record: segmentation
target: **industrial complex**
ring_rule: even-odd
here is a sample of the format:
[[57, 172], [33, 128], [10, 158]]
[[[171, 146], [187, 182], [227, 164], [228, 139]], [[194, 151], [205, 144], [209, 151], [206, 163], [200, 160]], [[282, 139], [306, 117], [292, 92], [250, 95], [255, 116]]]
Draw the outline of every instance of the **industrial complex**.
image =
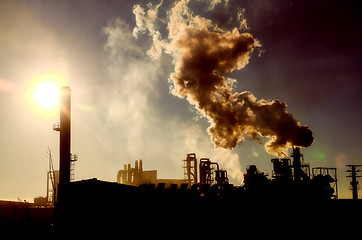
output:
[[47, 195], [45, 199], [36, 199], [34, 204], [27, 204], [0, 202], [0, 232], [2, 236], [10, 237], [14, 235], [16, 239], [46, 239], [50, 238], [67, 239], [229, 239], [347, 239], [355, 234], [354, 217], [360, 217], [362, 206], [357, 194], [359, 166], [351, 165], [349, 170], [352, 184], [354, 200], [338, 200], [337, 175], [336, 168], [321, 167], [313, 168], [304, 160], [300, 148], [294, 146], [291, 158], [271, 159], [273, 170], [271, 176], [267, 176], [254, 165], [247, 166], [243, 186], [235, 186], [229, 183], [227, 171], [209, 158], [197, 158], [197, 153], [189, 153], [180, 157], [184, 164], [184, 179], [158, 179], [156, 170], [145, 170], [142, 159], [128, 164], [117, 172], [117, 182], [107, 182], [94, 179], [72, 181], [72, 165], [77, 159], [76, 155], [71, 154], [70, 144], [71, 138], [71, 91], [69, 87], [62, 87], [61, 92], [60, 123], [53, 126], [54, 130], [60, 133], [60, 169], [55, 171], [51, 164], [48, 174]]

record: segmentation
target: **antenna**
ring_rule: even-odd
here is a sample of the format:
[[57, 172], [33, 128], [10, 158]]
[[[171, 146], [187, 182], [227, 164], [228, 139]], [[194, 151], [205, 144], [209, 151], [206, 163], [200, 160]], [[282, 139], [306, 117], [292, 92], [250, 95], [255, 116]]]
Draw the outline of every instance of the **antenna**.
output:
[[[47, 174], [47, 201], [48, 203], [51, 202], [55, 203], [55, 194], [56, 190], [55, 181], [55, 176], [53, 163], [52, 158], [52, 154], [50, 149], [48, 145], [48, 148], [46, 152], [49, 160], [49, 170]], [[51, 187], [48, 186], [50, 185]]]

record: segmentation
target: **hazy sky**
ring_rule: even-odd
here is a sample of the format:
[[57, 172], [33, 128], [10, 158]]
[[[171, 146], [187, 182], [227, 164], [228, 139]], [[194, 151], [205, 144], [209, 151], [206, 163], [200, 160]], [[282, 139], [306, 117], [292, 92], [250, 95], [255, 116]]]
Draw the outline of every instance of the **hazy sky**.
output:
[[[29, 199], [46, 194], [46, 173], [48, 168], [47, 147], [51, 149], [56, 168], [58, 168], [58, 154], [59, 134], [52, 130], [52, 124], [59, 121], [57, 108], [42, 110], [31, 97], [37, 84], [47, 79], [69, 85], [72, 90], [72, 152], [79, 156], [75, 172], [76, 180], [95, 178], [116, 182], [116, 173], [127, 163], [133, 163], [137, 159], [143, 159], [144, 170], [157, 169], [159, 178], [183, 178], [182, 160], [189, 152], [195, 152], [198, 158], [209, 157], [227, 169], [232, 183], [239, 184], [247, 166], [253, 163], [262, 171], [272, 174], [271, 155], [265, 151], [264, 145], [269, 139], [250, 140], [240, 143], [231, 151], [220, 148], [215, 150], [207, 131], [209, 124], [206, 118], [185, 99], [172, 96], [170, 75], [174, 71], [175, 59], [166, 49], [160, 50], [158, 58], [151, 58], [149, 49], [154, 45], [154, 36], [145, 29], [135, 29], [136, 25], [134, 10], [136, 4], [145, 11], [156, 8], [160, 1], [91, 1], [4, 1], [0, 2], [0, 103], [2, 111], [0, 129], [0, 199]], [[352, 3], [343, 3], [339, 1], [270, 1], [263, 0], [253, 1], [190, 1], [186, 6], [193, 16], [201, 16], [227, 32], [237, 27], [240, 32], [249, 32], [261, 44], [250, 55], [249, 63], [242, 69], [233, 71], [228, 77], [238, 80], [233, 84], [233, 92], [251, 91], [256, 98], [270, 101], [277, 99], [288, 104], [287, 110], [302, 124], [311, 127], [315, 141], [310, 147], [301, 149], [305, 160], [313, 167], [325, 166], [338, 168], [340, 198], [350, 198], [349, 181], [346, 177], [346, 164], [362, 164], [360, 153], [362, 145], [361, 135], [362, 109], [360, 97], [362, 91], [361, 74], [361, 45], [360, 14]], [[147, 27], [158, 30], [160, 39], [167, 39], [166, 23], [171, 22], [170, 11], [178, 1], [164, 1], [158, 8], [156, 25]]]

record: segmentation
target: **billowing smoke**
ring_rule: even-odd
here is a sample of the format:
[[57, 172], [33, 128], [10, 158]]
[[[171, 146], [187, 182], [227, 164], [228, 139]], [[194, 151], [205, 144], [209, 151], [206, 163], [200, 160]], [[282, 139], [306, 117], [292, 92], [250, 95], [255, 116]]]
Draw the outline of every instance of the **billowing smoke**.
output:
[[[167, 13], [167, 24], [168, 36], [163, 39], [156, 26], [160, 20], [156, 17], [161, 4], [156, 6], [148, 5], [150, 10], [146, 11], [138, 5], [134, 7], [137, 23], [134, 34], [147, 30], [153, 38], [153, 46], [148, 53], [156, 59], [160, 56], [162, 49], [173, 56], [175, 68], [170, 77], [172, 86], [171, 90], [174, 95], [186, 99], [207, 118], [210, 124], [207, 130], [215, 146], [231, 150], [247, 136], [252, 139], [259, 139], [259, 136], [271, 139], [264, 145], [269, 153], [279, 156], [291, 146], [308, 147], [314, 142], [312, 131], [306, 126], [302, 126], [286, 109], [287, 105], [279, 100], [267, 101], [263, 99], [259, 100], [251, 93], [246, 91], [240, 93], [233, 92], [232, 85], [236, 80], [226, 77], [232, 72], [243, 68], [248, 64], [251, 53], [261, 44], [249, 33], [242, 32], [238, 29], [225, 30], [213, 24], [211, 20], [193, 14], [188, 5], [189, 0], [180, 0]], [[246, 28], [246, 23], [243, 19], [240, 28]], [[243, 15], [241, 10], [238, 18]]]

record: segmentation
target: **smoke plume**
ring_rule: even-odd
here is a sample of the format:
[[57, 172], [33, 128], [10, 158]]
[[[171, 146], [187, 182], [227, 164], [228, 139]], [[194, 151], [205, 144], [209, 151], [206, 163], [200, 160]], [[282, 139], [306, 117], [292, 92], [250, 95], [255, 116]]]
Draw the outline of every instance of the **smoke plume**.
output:
[[309, 127], [301, 125], [286, 109], [287, 105], [279, 100], [267, 101], [263, 99], [259, 100], [251, 93], [246, 91], [240, 93], [233, 92], [232, 85], [234, 80], [227, 77], [231, 72], [244, 68], [248, 63], [252, 52], [261, 45], [250, 33], [242, 32], [238, 29], [225, 30], [214, 24], [210, 20], [194, 14], [188, 7], [188, 0], [180, 0], [167, 13], [167, 24], [168, 36], [163, 38], [161, 33], [157, 29], [158, 22], [157, 13], [161, 4], [154, 6], [148, 4], [150, 10], [146, 11], [137, 4], [134, 8], [137, 24], [134, 33], [136, 37], [137, 32], [147, 30], [153, 39], [153, 46], [148, 53], [155, 58], [160, 57], [161, 49], [172, 55], [175, 67], [174, 72], [170, 75], [171, 91], [176, 97], [185, 98], [207, 118], [210, 124], [207, 130], [215, 146], [231, 150], [239, 143], [244, 141], [246, 136], [252, 139], [257, 139], [261, 136], [271, 139], [265, 145], [266, 151], [278, 157], [291, 146], [308, 147], [313, 143], [314, 139]]

